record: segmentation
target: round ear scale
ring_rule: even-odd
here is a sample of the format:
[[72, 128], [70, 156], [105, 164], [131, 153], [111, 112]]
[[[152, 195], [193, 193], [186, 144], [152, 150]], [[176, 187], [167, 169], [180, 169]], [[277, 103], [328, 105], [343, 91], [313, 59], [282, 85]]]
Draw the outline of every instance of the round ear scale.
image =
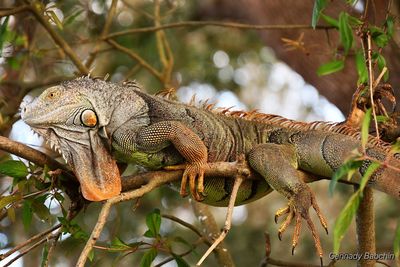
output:
[[97, 118], [96, 114], [93, 110], [87, 109], [88, 110], [84, 110], [81, 115], [81, 120], [82, 124], [89, 127], [93, 127], [96, 126], [97, 122]]

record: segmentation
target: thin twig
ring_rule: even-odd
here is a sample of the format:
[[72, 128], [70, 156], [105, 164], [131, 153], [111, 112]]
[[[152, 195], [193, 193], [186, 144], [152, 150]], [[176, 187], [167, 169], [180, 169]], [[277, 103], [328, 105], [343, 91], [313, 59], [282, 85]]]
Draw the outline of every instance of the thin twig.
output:
[[62, 228], [61, 228], [57, 231], [58, 232], [54, 234], [54, 238], [50, 245], [49, 249], [48, 250], [47, 256], [45, 260], [44, 264], [41, 265], [44, 267], [48, 267], [50, 263], [50, 259], [54, 251], [60, 237], [62, 233]]
[[61, 227], [61, 224], [58, 224], [53, 227], [49, 229], [30, 238], [24, 242], [11, 249], [5, 253], [0, 255], [0, 260], [3, 260], [12, 254], [26, 246], [27, 246], [37, 240], [47, 235], [57, 229]]
[[136, 7], [128, 1], [124, 0], [121, 1], [124, 3], [124, 4], [135, 12], [148, 18], [149, 19], [153, 20], [154, 19], [152, 15], [141, 9]]
[[189, 223], [180, 219], [175, 216], [166, 214], [162, 214], [161, 216], [170, 220], [176, 222], [181, 225], [191, 230], [197, 235], [200, 237], [203, 237], [202, 233], [196, 227]]
[[101, 233], [102, 230], [105, 224], [110, 211], [111, 207], [113, 204], [111, 200], [111, 199], [107, 201], [106, 201], [103, 206], [99, 215], [99, 217], [90, 237], [81, 253], [77, 263], [76, 266], [79, 267], [84, 267], [86, 261], [89, 254]]
[[28, 11], [30, 7], [28, 6], [30, 5], [23, 5], [7, 10], [1, 10], [0, 13], [0, 18], [3, 17], [17, 14], [23, 12]]
[[382, 70], [380, 74], [378, 76], [376, 80], [374, 81], [373, 86], [374, 90], [377, 87], [384, 75], [387, 71], [388, 70], [386, 66], [382, 69]]
[[89, 254], [101, 233], [101, 232], [104, 227], [107, 218], [110, 211], [111, 206], [117, 203], [121, 202], [140, 197], [156, 188], [165, 183], [166, 182], [158, 177], [154, 177], [154, 179], [150, 179], [149, 183], [136, 190], [131, 191], [123, 193], [117, 196], [106, 201], [103, 206], [96, 224], [92, 232], [90, 237], [81, 253], [76, 266], [79, 267], [84, 267], [86, 261]]
[[[157, 48], [160, 60], [164, 68], [168, 65], [168, 62], [165, 54], [165, 50], [163, 44], [162, 37], [162, 33], [164, 33], [160, 30], [158, 30], [155, 32], [156, 36], [156, 40]], [[160, 17], [160, 1], [158, 0], [154, 0], [154, 21], [155, 27], [159, 27], [161, 26]]]
[[116, 12], [118, 1], [119, 0], [112, 0], [112, 2], [109, 11], [108, 11], [106, 20], [101, 33], [100, 37], [96, 42], [93, 52], [91, 52], [89, 57], [85, 65], [87, 68], [91, 68], [90, 67], [94, 61], [97, 55], [100, 51], [100, 44], [102, 39], [108, 34], [111, 27], [112, 22]]
[[225, 238], [231, 227], [232, 216], [234, 207], [235, 205], [237, 194], [242, 183], [244, 179], [241, 175], [237, 175], [235, 179], [235, 180], [231, 194], [229, 199], [229, 203], [227, 208], [227, 212], [225, 222], [223, 229], [217, 239], [215, 239], [211, 246], [208, 249], [201, 258], [196, 265], [196, 266], [200, 266], [204, 261], [211, 253]]
[[[210, 210], [208, 206], [199, 202], [191, 201], [192, 206], [195, 214], [201, 224], [203, 228], [202, 230], [207, 238], [211, 240], [216, 237], [220, 234], [220, 228], [217, 224], [213, 215]], [[219, 266], [235, 266], [232, 256], [227, 248], [223, 241], [214, 251], [216, 260]]]
[[[298, 24], [266, 25], [262, 25], [248, 24], [233, 22], [209, 21], [184, 21], [182, 22], [177, 22], [168, 24], [164, 24], [159, 26], [153, 26], [133, 29], [116, 32], [108, 35], [104, 39], [108, 39], [131, 34], [138, 33], [152, 32], [165, 29], [178, 28], [191, 26], [192, 27], [212, 26], [233, 28], [240, 29], [265, 30], [300, 29], [307, 30], [314, 30], [311, 25], [307, 24]], [[316, 29], [321, 29], [325, 30], [332, 29], [335, 27], [329, 26], [316, 26]]]
[[81, 74], [87, 75], [89, 72], [85, 65], [84, 65], [66, 41], [54, 30], [52, 26], [49, 22], [43, 15], [39, 9], [34, 5], [29, 7], [29, 9], [40, 23], [46, 30], [55, 42], [68, 56], [77, 68]]
[[372, 111], [376, 133], [376, 139], [380, 139], [378, 126], [378, 122], [376, 117], [376, 113], [375, 109], [373, 96], [374, 96], [373, 88], [374, 82], [374, 74], [372, 64], [372, 50], [371, 37], [370, 32], [367, 32], [367, 43], [368, 69], [368, 73], [370, 94], [370, 98]]
[[106, 41], [116, 49], [126, 54], [133, 59], [137, 61], [140, 65], [146, 69], [159, 80], [162, 82], [163, 82], [163, 78], [161, 73], [157, 70], [154, 68], [141, 57], [137, 54], [131, 50], [119, 44], [116, 41], [109, 39]]
[[[165, 88], [171, 87], [170, 86], [171, 74], [172, 72], [174, 61], [172, 52], [169, 43], [163, 30], [157, 30], [156, 33], [157, 47], [160, 59], [163, 66], [163, 84]], [[154, 3], [154, 19], [155, 27], [161, 27], [160, 4], [160, 0], [155, 0]]]

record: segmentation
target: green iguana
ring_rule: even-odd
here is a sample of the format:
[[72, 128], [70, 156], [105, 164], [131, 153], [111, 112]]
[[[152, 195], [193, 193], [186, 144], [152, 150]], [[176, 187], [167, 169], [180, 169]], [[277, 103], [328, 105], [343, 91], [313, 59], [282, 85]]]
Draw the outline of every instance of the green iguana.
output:
[[[247, 180], [240, 187], [236, 201], [237, 205], [249, 203], [275, 190], [289, 199], [288, 206], [278, 211], [275, 216], [288, 215], [279, 229], [279, 237], [294, 218], [296, 226], [291, 246], [296, 247], [300, 233], [301, 219], [305, 219], [312, 233], [317, 250], [322, 258], [322, 251], [317, 233], [309, 215], [310, 206], [314, 208], [323, 227], [327, 230], [327, 223], [319, 209], [313, 193], [302, 179], [308, 175], [330, 177], [339, 168], [354, 149], [361, 147], [358, 132], [346, 126], [321, 122], [305, 123], [293, 121], [278, 116], [251, 112], [203, 109], [148, 94], [140, 90], [140, 86], [132, 81], [121, 85], [83, 77], [47, 89], [33, 102], [22, 107], [22, 119], [36, 132], [43, 136], [64, 158], [74, 171], [80, 183], [83, 196], [88, 200], [101, 201], [119, 194], [121, 190], [121, 179], [115, 160], [141, 165], [149, 169], [158, 169], [186, 162], [179, 194], [186, 196], [187, 181], [194, 198], [210, 205], [226, 206], [233, 186], [232, 180], [213, 177], [204, 178], [204, 170], [208, 162], [225, 162], [234, 161], [244, 154], [251, 168], [259, 175], [261, 179]], [[400, 161], [389, 153], [390, 145], [371, 138], [366, 150], [367, 155], [386, 163], [370, 178], [369, 185], [399, 199], [400, 195], [400, 173], [387, 165], [400, 168]], [[366, 170], [371, 162], [366, 160], [357, 173], [356, 182]]]

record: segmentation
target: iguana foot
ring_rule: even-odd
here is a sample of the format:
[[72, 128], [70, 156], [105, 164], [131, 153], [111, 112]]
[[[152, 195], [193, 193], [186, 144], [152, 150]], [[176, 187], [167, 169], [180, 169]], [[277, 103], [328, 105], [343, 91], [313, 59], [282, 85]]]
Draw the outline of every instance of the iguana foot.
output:
[[[196, 201], [202, 201], [204, 198], [204, 174], [207, 162], [195, 162], [193, 163], [188, 163], [184, 165], [167, 166], [163, 169], [170, 170], [180, 170], [184, 169], [184, 171], [181, 182], [180, 195], [183, 197], [187, 196], [188, 194], [186, 190], [187, 184], [188, 179], [189, 181], [189, 186], [190, 192]], [[197, 180], [197, 187], [196, 184], [196, 178]]]
[[309, 215], [309, 209], [312, 205], [317, 214], [321, 224], [328, 234], [327, 223], [319, 208], [317, 204], [314, 196], [310, 189], [309, 190], [307, 186], [306, 190], [301, 190], [300, 193], [294, 195], [289, 201], [287, 206], [278, 210], [275, 214], [275, 223], [280, 216], [287, 214], [287, 217], [281, 225], [278, 231], [278, 237], [281, 241], [283, 234], [294, 218], [295, 220], [295, 227], [292, 240], [292, 254], [294, 254], [294, 250], [298, 243], [302, 223], [301, 218], [305, 219], [313, 237], [315, 246], [318, 254], [322, 260], [323, 252], [320, 240], [314, 225]]
[[[204, 193], [204, 177], [205, 167], [206, 163], [202, 162], [194, 162], [196, 163], [191, 163], [187, 165], [182, 177], [180, 193], [183, 196], [187, 195], [186, 190], [186, 186], [188, 178], [189, 180], [189, 184], [190, 192], [195, 200], [198, 201], [202, 201], [204, 198], [203, 191]], [[197, 180], [197, 188], [196, 185], [196, 178]]]

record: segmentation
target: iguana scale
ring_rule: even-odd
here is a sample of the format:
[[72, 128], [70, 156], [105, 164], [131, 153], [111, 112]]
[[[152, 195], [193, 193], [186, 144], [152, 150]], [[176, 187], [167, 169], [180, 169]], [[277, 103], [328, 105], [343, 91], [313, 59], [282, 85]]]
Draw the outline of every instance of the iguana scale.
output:
[[[322, 226], [327, 230], [327, 224], [319, 209], [313, 194], [302, 178], [308, 175], [330, 177], [343, 163], [354, 149], [360, 148], [359, 132], [345, 126], [320, 122], [308, 123], [297, 122], [274, 115], [268, 115], [255, 112], [204, 109], [147, 94], [136, 83], [116, 84], [97, 79], [83, 77], [46, 89], [34, 102], [22, 106], [22, 119], [59, 151], [74, 171], [80, 183], [83, 196], [88, 200], [99, 201], [113, 197], [121, 192], [121, 179], [115, 160], [141, 165], [149, 169], [157, 169], [186, 162], [186, 168], [182, 177], [180, 193], [186, 195], [187, 181], [191, 193], [195, 199], [211, 205], [226, 206], [233, 186], [233, 180], [213, 177], [204, 178], [204, 169], [208, 162], [228, 162], [237, 160], [243, 153], [251, 168], [259, 175], [260, 179], [246, 180], [239, 189], [236, 205], [244, 204], [255, 200], [275, 190], [289, 199], [288, 206], [278, 211], [277, 216], [288, 214], [279, 231], [280, 236], [294, 218], [295, 232], [293, 239], [293, 248], [297, 243], [300, 234], [301, 218], [305, 219], [312, 232], [317, 249], [322, 257], [319, 239], [309, 215], [309, 207], [315, 208]], [[368, 185], [400, 199], [400, 173], [393, 168], [381, 167], [370, 179]], [[399, 169], [400, 161], [394, 156], [389, 154], [389, 144], [370, 139], [366, 151], [367, 155]], [[356, 174], [356, 180], [360, 178], [371, 162], [365, 161]]]

